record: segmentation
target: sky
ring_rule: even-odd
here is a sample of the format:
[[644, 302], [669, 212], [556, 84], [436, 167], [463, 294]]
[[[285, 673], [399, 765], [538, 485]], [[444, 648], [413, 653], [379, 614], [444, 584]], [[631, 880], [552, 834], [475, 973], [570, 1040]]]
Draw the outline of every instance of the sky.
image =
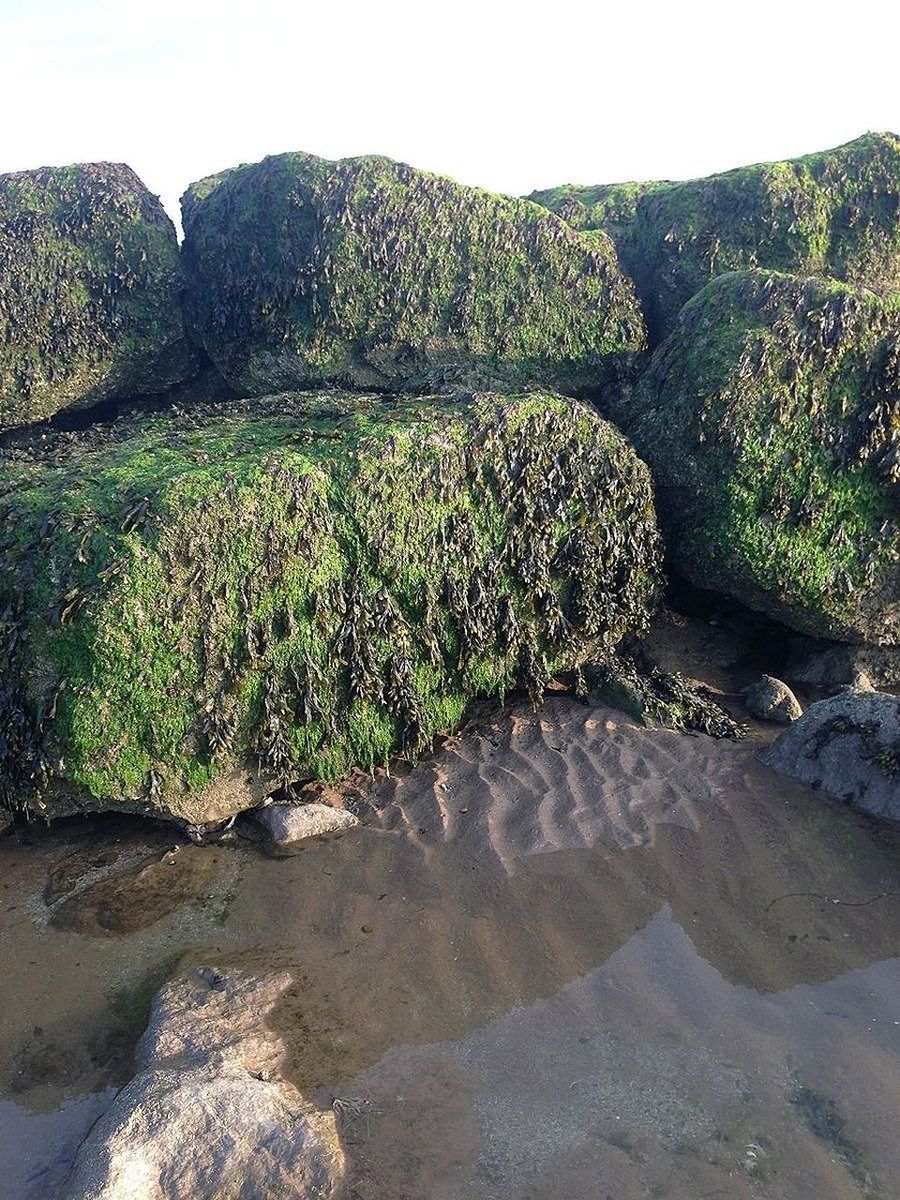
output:
[[0, 172], [96, 160], [128, 161], [177, 220], [179, 196], [190, 182], [219, 170], [287, 150], [304, 150], [330, 158], [377, 152], [483, 187], [515, 194], [567, 182], [596, 183], [648, 178], [688, 178], [748, 163], [792, 156], [839, 144], [869, 130], [900, 130], [900, 95], [896, 61], [900, 35], [900, 6], [893, 0], [778, 0], [594, 3], [402, 0], [293, 0], [130, 0], [0, 0]]

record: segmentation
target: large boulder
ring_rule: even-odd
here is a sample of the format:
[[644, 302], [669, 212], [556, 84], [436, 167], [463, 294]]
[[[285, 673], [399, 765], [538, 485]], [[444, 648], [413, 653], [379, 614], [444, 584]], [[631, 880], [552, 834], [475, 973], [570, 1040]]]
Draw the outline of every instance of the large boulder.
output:
[[840, 283], [751, 270], [719, 278], [684, 307], [676, 330], [656, 351], [633, 396], [624, 396], [614, 411], [655, 473], [660, 513], [676, 567], [695, 585], [724, 592], [806, 634], [889, 646], [900, 643], [900, 303]]
[[111, 398], [162, 391], [185, 378], [192, 369], [192, 357], [185, 340], [181, 308], [182, 278], [175, 230], [159, 201], [124, 164], [96, 163], [0, 175], [0, 430], [42, 419], [66, 408], [89, 406]]
[[601, 229], [613, 237], [624, 266], [636, 281], [655, 339], [670, 332], [684, 303], [717, 275], [758, 266], [792, 273], [830, 276], [885, 292], [900, 291], [900, 140], [896, 135], [869, 133], [841, 147], [791, 160], [754, 165], [688, 182], [636, 183], [594, 187], [562, 187], [532, 194], [531, 199], [559, 213], [579, 229]]
[[0, 550], [8, 566], [0, 583], [0, 784], [9, 804], [51, 814], [84, 808], [155, 812], [198, 824], [229, 817], [291, 779], [338, 776], [383, 762], [396, 750], [412, 755], [458, 723], [469, 699], [521, 685], [537, 698], [550, 669], [576, 663], [642, 626], [657, 587], [658, 544], [649, 471], [618, 432], [583, 403], [535, 391], [521, 396], [465, 395], [432, 403], [310, 393], [192, 408], [19, 443], [0, 454]]
[[109, 1109], [93, 1127], [78, 1152], [64, 1200], [236, 1200], [327, 1200], [338, 1193], [344, 1174], [344, 1157], [333, 1112], [318, 1110], [279, 1074], [285, 1046], [265, 1022], [292, 980], [288, 973], [260, 975], [234, 970], [219, 973], [204, 967], [167, 984], [154, 999], [148, 1027], [136, 1052], [137, 1075], [116, 1095]]
[[296, 152], [276, 156], [199, 181], [182, 197], [188, 321], [193, 334], [228, 380], [242, 395], [258, 395], [332, 380], [364, 387], [392, 387], [451, 371], [458, 378], [499, 378], [515, 384], [531, 378], [566, 391], [600, 382], [612, 357], [644, 347], [644, 324], [632, 284], [623, 276], [609, 238], [583, 236], [535, 204], [465, 187], [385, 158], [367, 157], [332, 162]]
[[761, 755], [763, 761], [774, 770], [817, 788], [875, 815], [900, 821], [900, 698], [886, 693], [847, 692], [815, 703]]

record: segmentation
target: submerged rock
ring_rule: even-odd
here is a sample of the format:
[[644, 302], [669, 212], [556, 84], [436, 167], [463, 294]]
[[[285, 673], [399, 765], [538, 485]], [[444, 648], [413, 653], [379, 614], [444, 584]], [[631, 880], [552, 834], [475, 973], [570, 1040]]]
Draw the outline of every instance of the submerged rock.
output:
[[136, 1053], [137, 1076], [121, 1090], [81, 1145], [65, 1195], [66, 1200], [267, 1200], [324, 1200], [336, 1194], [344, 1174], [344, 1157], [332, 1112], [317, 1110], [277, 1073], [285, 1051], [280, 1040], [265, 1023], [292, 978], [286, 973], [259, 976], [246, 972], [201, 970], [167, 984], [153, 1001], [149, 1024]]
[[803, 710], [790, 688], [780, 680], [772, 676], [765, 674], [748, 689], [746, 695], [746, 704], [748, 712], [759, 719], [779, 723], [790, 723], [801, 716]]
[[332, 162], [300, 153], [279, 155], [199, 181], [183, 197], [188, 323], [226, 379], [246, 396], [334, 381], [365, 387], [395, 387], [447, 370], [519, 384], [527, 379], [568, 390], [602, 381], [610, 357], [644, 348], [645, 331], [633, 285], [621, 272], [613, 245], [605, 236], [585, 237], [534, 204], [460, 185], [385, 158], [365, 157]]
[[900, 643], [900, 304], [843, 284], [756, 271], [724, 275], [684, 307], [676, 331], [657, 349], [632, 398], [624, 398], [615, 412], [654, 471], [660, 515], [677, 569], [698, 586], [727, 593], [799, 631], [817, 636], [890, 646]]
[[761, 755], [762, 761], [777, 771], [827, 792], [872, 814], [900, 821], [900, 699], [889, 694], [856, 692], [838, 695], [815, 703]]
[[534, 391], [524, 396], [469, 395], [435, 405], [335, 394], [288, 395], [174, 412], [18, 444], [0, 457], [0, 548], [10, 566], [0, 583], [0, 786], [8, 804], [51, 815], [78, 810], [116, 809], [166, 815], [196, 825], [223, 820], [293, 779], [345, 777], [354, 766], [370, 769], [398, 751], [412, 757], [459, 722], [470, 698], [522, 686], [537, 700], [551, 669], [572, 665], [643, 626], [658, 586], [658, 545], [649, 472], [620, 433], [580, 402]]
[[175, 231], [162, 206], [125, 164], [96, 163], [0, 175], [0, 430], [45, 418], [65, 408], [89, 406], [112, 398], [163, 391], [189, 374], [194, 362], [184, 337], [181, 309], [182, 277]]
[[558, 213], [580, 230], [603, 229], [614, 238], [622, 263], [636, 281], [655, 338], [662, 338], [674, 327], [680, 308], [714, 277], [735, 270], [762, 267], [793, 273], [825, 275], [885, 292], [900, 291], [900, 139], [892, 133], [870, 133], [839, 147], [792, 160], [754, 165], [688, 182], [627, 183], [596, 187], [562, 187], [532, 194], [531, 199]]
[[336, 808], [330, 805], [312, 802], [303, 804], [276, 803], [252, 811], [250, 815], [263, 834], [267, 850], [276, 856], [291, 855], [307, 839], [331, 833], [341, 832], [359, 825], [359, 819], [348, 811]]

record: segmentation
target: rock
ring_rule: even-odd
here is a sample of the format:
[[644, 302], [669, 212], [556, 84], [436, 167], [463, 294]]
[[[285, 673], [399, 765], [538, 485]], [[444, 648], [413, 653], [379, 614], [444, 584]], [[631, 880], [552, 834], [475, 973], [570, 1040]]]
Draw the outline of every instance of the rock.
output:
[[318, 1110], [278, 1074], [284, 1047], [265, 1021], [292, 978], [286, 973], [258, 976], [240, 971], [215, 972], [205, 968], [168, 984], [154, 999], [148, 1028], [137, 1049], [135, 1078], [121, 1090], [87, 1136], [78, 1153], [64, 1200], [227, 1200], [240, 1196], [242, 1200], [323, 1200], [336, 1194], [344, 1175], [344, 1158], [332, 1113]]
[[275, 803], [252, 811], [250, 815], [263, 833], [268, 851], [276, 855], [290, 855], [296, 851], [300, 843], [309, 838], [342, 831], [359, 825], [359, 819], [348, 811], [320, 803], [296, 804]]
[[855, 645], [847, 643], [823, 641], [804, 637], [792, 638], [785, 675], [796, 682], [829, 688], [854, 687], [858, 690], [873, 690], [900, 687], [900, 647]]
[[617, 708], [631, 716], [633, 720], [650, 728], [663, 728], [704, 732], [712, 737], [739, 740], [746, 734], [746, 727], [738, 723], [705, 689], [695, 686], [678, 673], [665, 671], [653, 664], [645, 663], [642, 670], [627, 654], [606, 655], [605, 661], [592, 663], [585, 671], [591, 702]]
[[895, 647], [900, 643], [900, 343], [900, 305], [843, 284], [752, 270], [720, 277], [684, 307], [677, 330], [657, 349], [633, 396], [613, 410], [654, 472], [659, 512], [675, 566], [692, 584], [730, 595], [794, 629], [815, 636]]
[[681, 307], [714, 277], [734, 270], [761, 267], [803, 275], [825, 275], [885, 292], [900, 290], [900, 139], [889, 133], [869, 133], [841, 147], [792, 160], [755, 165], [688, 182], [627, 183], [595, 187], [562, 187], [532, 194], [531, 199], [553, 210], [579, 230], [602, 229], [614, 239], [623, 265], [635, 280], [656, 342], [673, 330]]
[[749, 713], [759, 719], [779, 723], [790, 723], [801, 716], [803, 710], [790, 688], [780, 680], [772, 676], [765, 674], [748, 689], [746, 695], [746, 706]]
[[73, 434], [37, 438], [0, 452], [0, 551], [9, 567], [0, 578], [0, 731], [0, 799], [45, 815], [109, 809], [158, 814], [202, 827], [259, 804], [269, 793], [297, 779], [344, 779], [356, 767], [369, 771], [396, 752], [412, 757], [459, 723], [470, 699], [523, 686], [537, 701], [548, 676], [643, 627], [658, 589], [659, 552], [649, 472], [622, 436], [587, 404], [536, 391], [520, 396], [462, 395], [439, 404], [334, 393], [295, 394], [152, 414]]
[[125, 164], [94, 163], [0, 175], [0, 430], [45, 418], [65, 408], [89, 406], [108, 399], [162, 391], [185, 378], [194, 368], [194, 358], [185, 341], [180, 300], [183, 283], [175, 231], [161, 204]]
[[877, 816], [900, 820], [900, 698], [884, 693], [844, 693], [815, 703], [761, 755], [762, 761], [775, 770], [823, 791]]
[[646, 333], [632, 283], [623, 276], [613, 245], [603, 234], [583, 236], [535, 204], [466, 187], [382, 157], [364, 157], [331, 162], [300, 153], [278, 155], [192, 184], [182, 200], [189, 328], [228, 381], [245, 396], [328, 382], [392, 389], [459, 370], [477, 380], [501, 380], [516, 387], [528, 378], [569, 391], [601, 382], [615, 357], [643, 349]]

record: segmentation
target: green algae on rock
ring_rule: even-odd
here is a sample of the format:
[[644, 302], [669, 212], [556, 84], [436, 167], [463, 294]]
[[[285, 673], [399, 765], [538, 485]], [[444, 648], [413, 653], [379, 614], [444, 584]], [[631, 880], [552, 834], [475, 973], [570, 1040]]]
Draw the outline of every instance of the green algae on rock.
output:
[[530, 198], [559, 213], [577, 228], [605, 230], [614, 240], [624, 266], [636, 281], [654, 338], [661, 339], [670, 331], [683, 304], [715, 276], [736, 270], [763, 267], [792, 273], [825, 275], [886, 293], [900, 291], [900, 139], [896, 135], [869, 133], [843, 146], [791, 160], [749, 166], [697, 180], [588, 187], [569, 186], [533, 193]]
[[649, 472], [619, 432], [579, 401], [537, 392], [516, 396], [464, 395], [435, 404], [333, 393], [293, 394], [191, 409], [12, 445], [2, 455], [0, 546], [8, 564], [0, 598], [0, 781], [7, 804], [50, 814], [81, 808], [150, 811], [198, 823], [231, 815], [289, 779], [339, 776], [386, 761], [393, 751], [413, 755], [459, 722], [469, 699], [524, 685], [536, 699], [551, 669], [570, 667], [643, 625], [658, 585], [658, 545]]
[[728, 593], [802, 632], [849, 641], [889, 645], [900, 643], [900, 298], [886, 299], [839, 282], [754, 271], [729, 274], [712, 282], [683, 309], [676, 329], [655, 353], [632, 398], [623, 397], [616, 412], [655, 474], [661, 519], [676, 566], [696, 585]]
[[378, 156], [332, 162], [297, 152], [273, 157], [199, 181], [183, 197], [188, 322], [193, 334], [228, 381], [243, 394], [254, 395], [326, 382], [378, 389], [421, 384], [437, 371], [461, 372], [463, 381], [493, 379], [517, 386], [528, 379], [566, 391], [589, 387], [602, 380], [611, 359], [644, 348], [645, 329], [632, 283], [621, 273], [613, 244], [604, 236], [583, 236], [535, 204], [474, 189]]
[[0, 175], [0, 430], [42, 419], [65, 408], [89, 406], [111, 398], [162, 391], [190, 374], [191, 357], [184, 335], [181, 308], [182, 279], [175, 230], [159, 202], [124, 164], [96, 163]]

